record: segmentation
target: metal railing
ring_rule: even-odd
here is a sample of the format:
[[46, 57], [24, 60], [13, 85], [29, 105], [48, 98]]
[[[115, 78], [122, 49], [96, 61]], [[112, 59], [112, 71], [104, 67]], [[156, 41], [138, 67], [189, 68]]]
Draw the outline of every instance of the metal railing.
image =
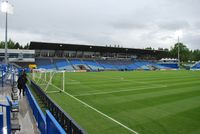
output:
[[[5, 113], [7, 114], [3, 115], [0, 116], [7, 116], [6, 117], [6, 122], [7, 130], [7, 134], [11, 134], [11, 112], [10, 114], [11, 110], [11, 107], [9, 103], [7, 104], [1, 104], [0, 102], [0, 108], [2, 109], [2, 113], [3, 113], [3, 109], [7, 110], [6, 111]], [[3, 126], [2, 128], [3, 124], [4, 121], [0, 123], [1, 128], [0, 126], [0, 132], [4, 131], [2, 130]], [[9, 100], [7, 99], [6, 99], [7, 101]], [[2, 118], [4, 117], [0, 117]], [[4, 119], [0, 119], [2, 120]]]
[[36, 84], [32, 81], [31, 80], [31, 84], [34, 90], [39, 97], [55, 118], [64, 129], [67, 133], [68, 134], [86, 134], [86, 132], [71, 118], [69, 114], [68, 114], [60, 108], [61, 107], [57, 105], [43, 90]]

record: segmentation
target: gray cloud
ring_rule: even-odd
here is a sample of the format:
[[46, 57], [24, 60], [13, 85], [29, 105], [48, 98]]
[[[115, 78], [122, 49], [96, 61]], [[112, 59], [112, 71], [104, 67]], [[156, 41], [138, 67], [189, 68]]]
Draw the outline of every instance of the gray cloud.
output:
[[188, 47], [196, 49], [199, 49], [200, 47], [200, 31], [199, 29], [198, 34], [189, 32], [190, 33], [186, 33], [188, 34], [183, 37], [185, 38], [182, 38], [182, 42], [186, 43], [188, 46]]
[[[123, 47], [129, 47], [142, 48], [151, 46], [155, 48], [162, 47], [170, 48], [177, 40], [173, 33], [177, 30], [182, 30], [184, 34], [182, 40], [186, 42], [191, 49], [200, 48], [199, 42], [200, 38], [199, 34], [200, 24], [199, 13], [200, 15], [200, 7], [199, 9], [200, 1], [198, 0], [160, 0], [162, 1], [154, 0], [98, 0], [61, 0], [57, 1], [53, 0], [36, 0], [32, 1], [22, 0], [19, 1], [9, 0], [14, 5], [15, 9], [14, 14], [9, 16], [9, 37], [14, 39], [19, 42], [25, 43], [32, 40], [43, 41], [74, 43], [97, 44], [95, 45], [118, 44], [123, 45]], [[0, 15], [0, 40], [4, 40], [4, 27], [5, 19], [2, 13]]]
[[119, 20], [121, 21], [117, 21], [111, 24], [114, 28], [119, 29], [130, 30], [134, 29], [132, 30], [137, 29], [141, 29], [148, 28], [148, 24], [143, 23], [139, 22], [135, 22], [131, 20], [129, 21]]
[[196, 29], [200, 29], [200, 21], [197, 21], [194, 25], [195, 30]]
[[158, 23], [161, 23], [157, 25], [161, 28], [159, 29], [173, 30], [186, 29], [190, 27], [190, 25], [187, 21], [183, 20], [177, 20], [179, 21], [176, 20], [170, 21], [166, 20], [168, 21], [162, 21]]

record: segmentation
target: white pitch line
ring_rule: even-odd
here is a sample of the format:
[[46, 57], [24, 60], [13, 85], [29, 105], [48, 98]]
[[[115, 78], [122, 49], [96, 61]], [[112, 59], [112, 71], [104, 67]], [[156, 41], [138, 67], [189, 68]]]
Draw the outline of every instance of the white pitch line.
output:
[[90, 108], [98, 113], [111, 120], [119, 125], [132, 132], [132, 133], [139, 134], [139, 133], [135, 131], [123, 124], [111, 117], [107, 115], [93, 107], [79, 99], [70, 94], [66, 92], [54, 85], [50, 83], [50, 85], [51, 85], [58, 89], [62, 92], [74, 99], [86, 106]]
[[85, 96], [96, 95], [109, 94], [123, 92], [135, 91], [139, 90], [148, 89], [156, 88], [167, 87], [166, 85], [162, 86], [158, 86], [154, 87], [156, 86], [152, 87], [148, 87], [140, 88], [133, 89], [121, 90], [115, 91], [105, 92], [91, 93], [76, 95], [73, 96]]
[[59, 93], [61, 91], [47, 91], [49, 92], [45, 92], [48, 93]]
[[37, 85], [43, 86], [44, 85], [48, 85], [46, 84], [39, 84]]

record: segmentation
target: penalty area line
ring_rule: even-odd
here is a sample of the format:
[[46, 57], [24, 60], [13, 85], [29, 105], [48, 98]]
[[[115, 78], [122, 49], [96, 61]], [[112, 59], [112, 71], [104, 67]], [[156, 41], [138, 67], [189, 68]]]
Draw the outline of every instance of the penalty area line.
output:
[[90, 108], [103, 116], [109, 119], [119, 125], [126, 129], [135, 134], [139, 134], [139, 133], [130, 128], [118, 121], [111, 117], [100, 111], [86, 103], [79, 99], [75, 97], [67, 92], [64, 91], [58, 87], [52, 84], [49, 85], [51, 85], [58, 89], [67, 95], [76, 100], [82, 104]]

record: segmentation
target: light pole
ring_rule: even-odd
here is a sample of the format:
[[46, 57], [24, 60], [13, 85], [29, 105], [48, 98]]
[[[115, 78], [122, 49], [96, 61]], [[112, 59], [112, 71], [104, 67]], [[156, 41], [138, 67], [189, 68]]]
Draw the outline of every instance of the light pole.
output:
[[177, 35], [178, 41], [178, 67], [180, 70], [180, 37], [182, 36], [182, 32], [183, 31], [179, 30], [175, 32], [176, 37]]
[[7, 33], [8, 19], [8, 14], [13, 14], [13, 6], [12, 5], [7, 2], [9, 1], [5, 1], [1, 3], [1, 7], [0, 8], [3, 13], [5, 13], [5, 20], [6, 18], [5, 23], [5, 64], [8, 64], [8, 60], [7, 45]]
[[180, 70], [180, 52], [179, 39], [179, 35], [178, 38], [178, 66]]

